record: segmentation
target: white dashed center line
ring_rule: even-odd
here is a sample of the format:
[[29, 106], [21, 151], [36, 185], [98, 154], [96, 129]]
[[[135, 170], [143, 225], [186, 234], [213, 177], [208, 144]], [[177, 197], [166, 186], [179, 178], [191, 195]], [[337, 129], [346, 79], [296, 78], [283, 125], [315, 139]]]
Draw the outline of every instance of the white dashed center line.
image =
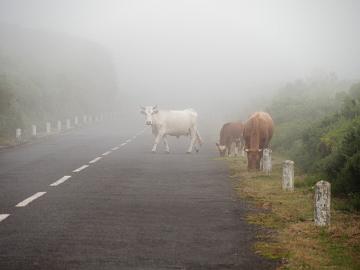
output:
[[9, 214], [0, 214], [0, 222], [4, 220], [11, 215]]
[[103, 152], [102, 156], [105, 156], [110, 154], [111, 152], [112, 151], [108, 151], [104, 153]]
[[45, 192], [38, 192], [36, 193], [30, 197], [21, 202], [16, 205], [16, 207], [24, 207], [33, 201], [42, 196], [47, 193]]
[[49, 185], [52, 186], [57, 186], [61, 184], [70, 178], [72, 177], [70, 176], [64, 176], [55, 182]]
[[90, 166], [88, 165], [84, 165], [72, 171], [75, 172], [79, 172], [87, 168], [88, 167]]
[[100, 160], [102, 157], [98, 157], [94, 159], [89, 162], [91, 164], [96, 162]]
[[[31, 203], [33, 201], [47, 193], [45, 192], [38, 192], [33, 195], [19, 203], [14, 207], [24, 207]], [[132, 139], [128, 139], [123, 143], [111, 149], [114, 151], [117, 150], [121, 147], [126, 145], [126, 144], [131, 142], [132, 140], [136, 139], [136, 137], [140, 135], [146, 131], [146, 127], [145, 129], [141, 131], [132, 137]], [[72, 176], [66, 175], [54, 182], [54, 183], [50, 184], [50, 186], [57, 186], [63, 183], [68, 180]], [[84, 165], [80, 167], [72, 171], [75, 172], [80, 172], [90, 166], [88, 165]], [[0, 222], [1, 222], [10, 216], [10, 214], [0, 214]], [[99, 156], [89, 162], [89, 164], [92, 164], [98, 161], [103, 157]], [[103, 152], [102, 156], [106, 156], [110, 154], [112, 151], [108, 151], [104, 153]]]

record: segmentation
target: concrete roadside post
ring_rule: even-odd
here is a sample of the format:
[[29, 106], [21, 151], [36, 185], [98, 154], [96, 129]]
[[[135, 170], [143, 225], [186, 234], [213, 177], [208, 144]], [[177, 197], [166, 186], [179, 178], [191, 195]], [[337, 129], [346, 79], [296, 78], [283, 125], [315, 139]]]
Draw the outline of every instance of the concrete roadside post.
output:
[[66, 119], [66, 129], [70, 129], [71, 128], [71, 124], [70, 119]]
[[37, 135], [37, 126], [36, 125], [32, 125], [32, 134], [31, 132], [32, 137], [36, 137]]
[[17, 128], [16, 131], [16, 141], [19, 142], [21, 141], [22, 134], [22, 130], [19, 128]]
[[263, 168], [263, 172], [267, 174], [268, 176], [271, 173], [272, 169], [272, 163], [271, 156], [272, 150], [268, 148], [265, 148], [263, 151]]
[[321, 180], [322, 181], [317, 182], [315, 186], [314, 207], [314, 221], [316, 226], [328, 226], [330, 225], [330, 221], [331, 213], [330, 215], [331, 203], [331, 185], [329, 182]]
[[294, 189], [294, 162], [290, 160], [285, 160], [283, 163], [283, 167], [282, 184], [282, 189], [286, 191], [293, 191]]
[[52, 123], [48, 122], [46, 124], [46, 134], [50, 134], [51, 132], [51, 124]]
[[61, 132], [62, 128], [62, 122], [59, 120], [57, 123], [57, 128], [58, 132]]

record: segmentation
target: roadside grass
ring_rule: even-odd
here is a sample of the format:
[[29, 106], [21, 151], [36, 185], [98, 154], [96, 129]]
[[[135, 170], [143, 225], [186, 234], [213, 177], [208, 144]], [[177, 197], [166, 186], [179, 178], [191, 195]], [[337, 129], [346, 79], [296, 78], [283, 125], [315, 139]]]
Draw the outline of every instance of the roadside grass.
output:
[[285, 192], [281, 190], [282, 168], [282, 157], [274, 156], [273, 161], [273, 171], [269, 177], [261, 172], [247, 172], [246, 158], [226, 158], [229, 165], [234, 186], [240, 197], [249, 201], [261, 211], [249, 212], [247, 218], [248, 222], [266, 228], [257, 236], [258, 240], [254, 246], [255, 251], [265, 257], [280, 260], [284, 263], [278, 269], [360, 269], [360, 213], [341, 210], [346, 202], [339, 199], [332, 198], [332, 207], [331, 226], [327, 228], [320, 228], [313, 225], [313, 190], [312, 185], [316, 182], [314, 178], [302, 175], [295, 177], [295, 190], [291, 192]]
[[12, 140], [2, 136], [0, 136], [0, 146], [7, 146], [12, 145], [14, 144], [14, 140]]

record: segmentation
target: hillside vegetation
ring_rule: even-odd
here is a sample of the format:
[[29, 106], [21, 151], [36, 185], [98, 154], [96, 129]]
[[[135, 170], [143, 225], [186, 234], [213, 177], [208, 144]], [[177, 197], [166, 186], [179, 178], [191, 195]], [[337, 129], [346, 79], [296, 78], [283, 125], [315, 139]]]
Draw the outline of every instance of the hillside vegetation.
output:
[[95, 43], [62, 34], [52, 34], [0, 23], [0, 32], [1, 36], [0, 45], [0, 137], [5, 138], [14, 137], [14, 132], [17, 127], [26, 128], [32, 123], [42, 123], [46, 121], [52, 121], [84, 113], [94, 113], [113, 109], [116, 103], [117, 88], [114, 69], [111, 59], [103, 48]]
[[283, 154], [296, 162], [297, 168], [308, 174], [307, 185], [313, 185], [318, 179], [326, 179], [332, 183], [332, 193], [347, 200], [344, 206], [347, 210], [360, 210], [360, 83], [351, 86], [347, 83], [338, 80], [332, 75], [319, 80], [298, 81], [282, 88], [267, 110], [272, 114], [276, 125], [276, 131], [273, 142], [273, 147]]

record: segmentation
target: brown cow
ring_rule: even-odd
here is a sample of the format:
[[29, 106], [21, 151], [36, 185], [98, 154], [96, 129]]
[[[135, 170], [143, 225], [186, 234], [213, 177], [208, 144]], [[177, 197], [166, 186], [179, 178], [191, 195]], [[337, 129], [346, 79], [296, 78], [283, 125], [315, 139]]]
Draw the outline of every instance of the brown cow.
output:
[[250, 116], [250, 117], [245, 124], [244, 129], [245, 151], [247, 152], [248, 166], [248, 170], [260, 170], [260, 161], [262, 157], [263, 149], [268, 148], [273, 134], [274, 126], [273, 121], [271, 117], [268, 113], [262, 112], [257, 112]]
[[243, 145], [243, 135], [244, 125], [240, 122], [230, 122], [225, 124], [224, 124], [220, 132], [220, 139], [219, 143], [215, 143], [219, 151], [220, 156], [223, 157], [226, 155], [230, 155], [231, 147], [232, 143], [235, 143], [236, 150], [235, 151], [235, 155], [239, 149], [239, 147]]

